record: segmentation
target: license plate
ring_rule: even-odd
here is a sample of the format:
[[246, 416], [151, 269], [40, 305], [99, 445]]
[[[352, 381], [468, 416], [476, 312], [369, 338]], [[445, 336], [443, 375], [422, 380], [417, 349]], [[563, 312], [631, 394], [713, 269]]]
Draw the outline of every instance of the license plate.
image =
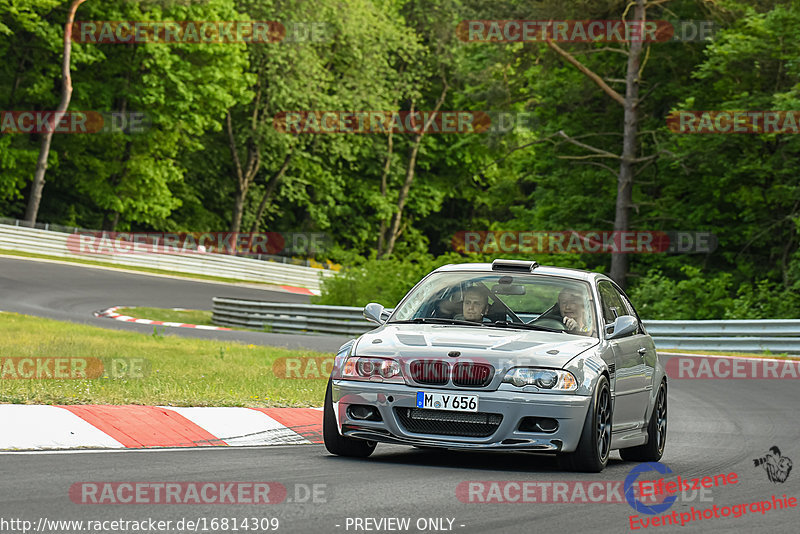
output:
[[424, 408], [438, 410], [445, 410], [471, 412], [478, 412], [478, 396], [474, 395], [463, 395], [434, 393], [418, 391], [416, 404], [418, 408]]

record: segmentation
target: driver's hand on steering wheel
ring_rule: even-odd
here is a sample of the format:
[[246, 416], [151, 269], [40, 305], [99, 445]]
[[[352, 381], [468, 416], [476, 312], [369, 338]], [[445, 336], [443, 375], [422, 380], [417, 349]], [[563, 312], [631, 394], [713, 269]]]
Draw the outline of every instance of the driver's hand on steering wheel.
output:
[[564, 317], [563, 322], [568, 330], [571, 331], [575, 331], [579, 330], [579, 326], [578, 322], [574, 319], [570, 317]]

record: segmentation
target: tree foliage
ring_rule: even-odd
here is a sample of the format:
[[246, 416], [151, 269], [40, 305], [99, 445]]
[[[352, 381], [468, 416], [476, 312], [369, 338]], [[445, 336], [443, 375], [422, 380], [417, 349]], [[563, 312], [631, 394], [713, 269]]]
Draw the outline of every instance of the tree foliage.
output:
[[[207, 0], [199, 3], [176, 0], [89, 0], [80, 7], [80, 20], [275, 20], [287, 27], [282, 43], [147, 43], [113, 44], [73, 43], [71, 111], [142, 112], [149, 118], [146, 131], [54, 136], [39, 221], [118, 230], [224, 231], [229, 229], [328, 233], [332, 246], [323, 256], [353, 267], [347, 275], [326, 284], [325, 303], [352, 304], [375, 299], [391, 307], [423, 273], [444, 262], [486, 260], [505, 255], [460, 255], [453, 253], [452, 236], [462, 230], [560, 231], [614, 229], [619, 159], [587, 156], [586, 145], [619, 157], [622, 153], [624, 109], [545, 42], [486, 43], [462, 41], [455, 29], [464, 20], [630, 19], [627, 0], [565, 2], [508, 0], [489, 5], [479, 0]], [[631, 254], [627, 283], [645, 318], [799, 317], [800, 293], [800, 134], [688, 135], [669, 131], [666, 116], [679, 110], [800, 110], [800, 3], [773, 0], [763, 2], [675, 0], [647, 5], [648, 19], [713, 21], [718, 30], [711, 40], [645, 43], [640, 67], [638, 117], [629, 224], [631, 230], [711, 232], [719, 239], [715, 251], [695, 254]], [[58, 0], [0, 0], [0, 110], [53, 110], [58, 103], [63, 24], [69, 2]], [[281, 112], [311, 110], [354, 111], [433, 110], [440, 101], [440, 109], [504, 113], [515, 119], [512, 129], [468, 134], [287, 134], [276, 129], [272, 119]], [[0, 216], [22, 218], [40, 145], [40, 135], [0, 133]], [[628, 44], [564, 43], [558, 45], [624, 95]], [[610, 272], [610, 254], [536, 254], [538, 262]], [[312, 22], [322, 34], [298, 34]]]

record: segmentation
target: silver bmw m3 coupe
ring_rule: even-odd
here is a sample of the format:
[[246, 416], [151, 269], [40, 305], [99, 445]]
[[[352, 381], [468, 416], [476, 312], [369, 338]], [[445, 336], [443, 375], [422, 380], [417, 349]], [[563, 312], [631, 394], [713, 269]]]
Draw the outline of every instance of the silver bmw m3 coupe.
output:
[[392, 311], [373, 303], [364, 308], [365, 317], [381, 326], [343, 345], [336, 356], [324, 403], [324, 443], [333, 455], [368, 457], [379, 442], [451, 449], [515, 450], [556, 454], [563, 468], [597, 473], [606, 467], [611, 449], [619, 449], [623, 460], [656, 461], [663, 456], [667, 426], [667, 379], [651, 339], [627, 296], [610, 278], [598, 273], [542, 266], [533, 261], [497, 260], [490, 264], [446, 265], [425, 276]]

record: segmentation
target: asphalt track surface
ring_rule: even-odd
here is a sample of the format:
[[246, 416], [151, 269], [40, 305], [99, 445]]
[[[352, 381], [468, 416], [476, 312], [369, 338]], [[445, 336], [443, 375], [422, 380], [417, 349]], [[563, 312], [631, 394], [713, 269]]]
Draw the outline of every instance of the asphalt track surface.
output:
[[[152, 334], [154, 326], [94, 317], [93, 312], [115, 306], [137, 306], [212, 310], [212, 297], [228, 297], [279, 302], [309, 303], [309, 296], [259, 288], [246, 285], [235, 285], [164, 277], [63, 263], [46, 262], [0, 256], [0, 310], [120, 330], [135, 331]], [[158, 327], [159, 334], [231, 341], [260, 345], [310, 349], [325, 352], [334, 351], [349, 338], [342, 336], [282, 334], [241, 331], [211, 331], [186, 328]]]
[[[455, 488], [464, 481], [623, 481], [635, 464], [622, 462], [616, 453], [602, 474], [579, 474], [561, 471], [552, 458], [520, 453], [492, 453], [433, 451], [381, 444], [370, 459], [356, 460], [329, 456], [322, 445], [131, 451], [92, 451], [0, 453], [0, 532], [22, 532], [8, 520], [25, 519], [36, 525], [41, 517], [53, 520], [157, 520], [205, 519], [207, 532], [234, 532], [209, 526], [213, 518], [279, 518], [278, 532], [595, 532], [631, 532], [630, 516], [638, 513], [626, 503], [472, 503], [459, 501]], [[800, 393], [795, 380], [672, 380], [669, 385], [668, 443], [663, 461], [677, 476], [692, 478], [737, 472], [739, 483], [715, 489], [703, 499], [692, 491], [665, 513], [746, 504], [783, 496], [800, 498], [800, 467], [795, 467], [784, 484], [769, 482], [764, 469], [752, 463], [774, 445], [795, 462], [800, 461]], [[111, 328], [152, 332], [150, 327], [91, 317], [91, 312], [114, 305], [129, 305], [210, 309], [211, 297], [224, 295], [303, 303], [307, 297], [272, 291], [170, 279], [57, 264], [0, 258], [0, 309]], [[288, 489], [287, 501], [267, 505], [194, 504], [180, 505], [88, 505], [71, 502], [68, 491], [72, 483], [83, 482], [193, 482], [222, 481], [279, 482]], [[735, 532], [798, 533], [798, 507], [762, 513], [749, 511], [741, 517], [705, 519], [680, 526], [651, 526], [639, 532]], [[299, 336], [241, 332], [211, 332], [167, 328], [168, 334], [285, 346], [338, 345], [340, 339], [324, 336]], [[409, 518], [410, 528], [402, 530], [354, 528], [355, 519]], [[444, 529], [417, 529], [417, 521], [443, 517]], [[320, 492], [316, 502], [295, 502], [316, 484]], [[65, 533], [77, 530], [51, 528], [46, 532]]]
[[[87, 520], [144, 519], [169, 520], [232, 517], [277, 517], [281, 523], [278, 532], [436, 532], [416, 529], [416, 521], [422, 518], [453, 518], [452, 532], [476, 533], [491, 532], [631, 532], [629, 516], [637, 513], [626, 503], [463, 503], [456, 497], [456, 487], [462, 481], [623, 481], [635, 464], [622, 462], [614, 452], [608, 468], [600, 474], [579, 474], [560, 471], [553, 459], [522, 453], [491, 453], [432, 451], [379, 444], [371, 459], [357, 460], [329, 456], [322, 445], [147, 451], [50, 453], [46, 452], [0, 454], [0, 518], [23, 518], [37, 523], [39, 518]], [[774, 445], [796, 463], [800, 457], [800, 397], [795, 380], [676, 380], [670, 380], [668, 442], [663, 461], [675, 474], [687, 478], [737, 473], [738, 483], [714, 489], [704, 500], [688, 492], [686, 502], [677, 501], [667, 513], [689, 511], [691, 506], [703, 509], [770, 500], [773, 495], [800, 498], [800, 472], [796, 466], [784, 484], [769, 482], [764, 469], [752, 463]], [[287, 486], [289, 498], [314, 484], [324, 485], [317, 503], [286, 502], [264, 505], [149, 505], [75, 505], [67, 495], [71, 484], [85, 481], [194, 482], [217, 481], [275, 481]], [[739, 518], [706, 519], [683, 526], [651, 526], [638, 532], [738, 532], [797, 533], [798, 507], [762, 513], [749, 511]], [[409, 530], [370, 530], [347, 528], [347, 518], [389, 518], [411, 518]]]

